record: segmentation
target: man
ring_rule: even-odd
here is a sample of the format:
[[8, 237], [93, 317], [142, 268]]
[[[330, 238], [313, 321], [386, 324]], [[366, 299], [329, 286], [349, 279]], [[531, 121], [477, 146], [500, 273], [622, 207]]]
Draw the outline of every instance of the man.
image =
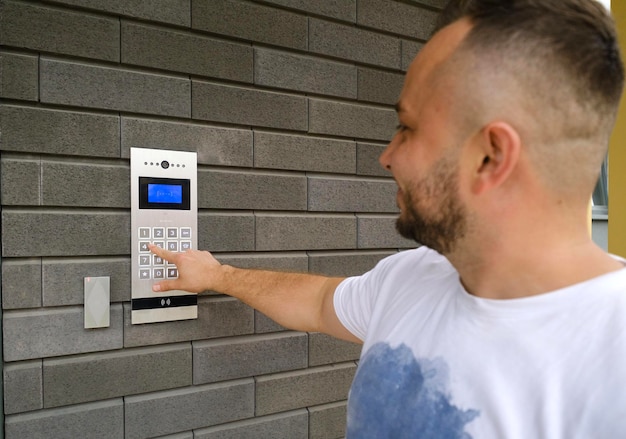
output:
[[235, 296], [292, 329], [323, 332], [365, 344], [349, 398], [347, 436], [351, 438], [626, 438], [626, 270], [624, 260], [606, 254], [591, 241], [587, 227], [587, 207], [606, 149], [622, 89], [623, 73], [612, 22], [601, 6], [590, 0], [453, 0], [443, 12], [441, 26], [410, 66], [397, 108], [400, 127], [379, 161], [392, 172], [398, 186], [399, 232], [424, 246], [386, 258], [366, 275], [344, 279], [237, 269], [219, 264], [207, 251], [174, 254], [153, 247], [155, 253], [178, 264], [180, 279], [157, 283], [156, 292], [176, 288], [197, 292], [209, 289]]

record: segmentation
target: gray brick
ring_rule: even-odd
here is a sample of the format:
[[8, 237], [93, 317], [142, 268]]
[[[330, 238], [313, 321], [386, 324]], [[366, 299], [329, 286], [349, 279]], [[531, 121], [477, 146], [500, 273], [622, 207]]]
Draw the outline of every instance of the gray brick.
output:
[[347, 406], [346, 402], [339, 402], [309, 408], [309, 428], [310, 432], [309, 439], [337, 439], [344, 438], [346, 430]]
[[38, 57], [34, 56], [2, 52], [0, 52], [0, 97], [11, 99], [38, 101]]
[[319, 333], [311, 333], [309, 336], [309, 367], [358, 360], [360, 356], [362, 345], [337, 339], [327, 335]]
[[192, 86], [193, 104], [193, 119], [199, 119], [245, 125], [263, 126], [305, 131], [307, 127], [307, 105], [305, 97], [216, 84], [204, 82], [193, 81]]
[[391, 109], [313, 99], [309, 99], [309, 132], [319, 134], [326, 134], [357, 138], [383, 140], [388, 141], [392, 137], [397, 120], [395, 112]]
[[402, 40], [402, 70], [407, 71], [411, 63], [424, 45], [424, 44], [414, 41]]
[[357, 70], [353, 65], [339, 63], [308, 56], [301, 56], [272, 50], [256, 49], [254, 60], [254, 80], [255, 84], [266, 86], [312, 93], [352, 98], [357, 98]]
[[4, 393], [4, 415], [36, 410], [43, 408], [43, 393], [42, 364], [41, 360], [33, 361], [5, 365], [3, 373]]
[[213, 0], [209, 1], [192, 1], [192, 27], [198, 30], [227, 35], [247, 40], [304, 50], [307, 48], [307, 18], [303, 16], [282, 10], [233, 0]]
[[308, 267], [308, 258], [307, 254], [303, 252], [299, 253], [270, 253], [230, 254], [217, 254], [213, 255], [222, 263], [241, 268], [264, 269], [278, 271], [285, 271], [306, 272]]
[[1, 189], [2, 205], [10, 205], [36, 206], [41, 203], [40, 170], [40, 159], [37, 157], [23, 157], [3, 156], [1, 162], [1, 181], [0, 185]]
[[112, 303], [130, 300], [130, 258], [80, 258], [62, 259], [54, 258], [50, 259], [45, 258], [42, 265], [43, 299], [43, 306], [58, 306], [84, 304], [84, 288], [83, 279], [87, 277], [110, 276], [110, 299]]
[[381, 166], [378, 159], [386, 147], [386, 145], [381, 144], [361, 143], [357, 143], [357, 174], [361, 175], [380, 176], [391, 177], [391, 173]]
[[175, 434], [163, 436], [160, 436], [159, 439], [194, 439], [194, 435], [193, 431], [188, 431], [190, 432], [187, 432]]
[[244, 130], [214, 127], [198, 124], [172, 122], [130, 118], [122, 117], [122, 157], [130, 158], [130, 147], [163, 148], [186, 151], [197, 151], [199, 164], [208, 164], [230, 166], [251, 167], [253, 163], [253, 143], [251, 130]]
[[309, 50], [313, 52], [362, 63], [398, 69], [400, 65], [401, 52], [400, 42], [397, 38], [353, 27], [311, 18], [309, 22]]
[[107, 399], [122, 396], [176, 388], [191, 385], [192, 381], [192, 353], [190, 343], [174, 345], [124, 350], [110, 353], [91, 354], [51, 360], [43, 359], [43, 379], [45, 383], [44, 404], [46, 408]]
[[212, 213], [200, 212], [198, 218], [198, 228], [199, 232], [198, 245], [200, 249], [205, 249], [214, 252], [249, 251], [253, 251], [255, 246], [255, 216], [251, 213], [238, 213], [234, 212], [216, 213]]
[[2, 133], [1, 146], [4, 151], [22, 151], [26, 152], [71, 155], [84, 155], [100, 157], [118, 157], [120, 148], [119, 133], [119, 116], [83, 113], [12, 106], [0, 106], [0, 117], [2, 121]]
[[429, 38], [435, 26], [436, 21], [439, 14], [433, 11], [406, 4], [388, 0], [359, 0], [359, 6], [357, 12], [357, 23], [360, 25], [371, 27], [402, 35], [425, 40]]
[[170, 116], [189, 117], [191, 112], [190, 103], [191, 99], [189, 79], [162, 75], [150, 74], [133, 71], [41, 58], [40, 99], [45, 103], [97, 108], [120, 111], [137, 112]]
[[100, 0], [54, 0], [58, 3], [62, 3], [111, 13], [119, 15], [178, 25], [188, 27], [190, 26], [190, 0], [159, 0], [157, 8], [153, 0], [107, 0], [105, 3]]
[[220, 78], [252, 83], [253, 79], [253, 49], [249, 46], [222, 41], [189, 33], [169, 30], [123, 22], [122, 27], [122, 63], [151, 67], [203, 76]]
[[138, 325], [130, 325], [130, 304], [124, 303], [124, 347], [144, 346], [214, 338], [252, 334], [254, 330], [254, 314], [253, 309], [234, 298], [226, 297], [202, 297], [198, 298], [198, 318], [189, 320]]
[[365, 273], [371, 269], [382, 259], [396, 252], [370, 251], [365, 252], [352, 251], [348, 252], [309, 252], [309, 271], [313, 273], [318, 273], [330, 276], [336, 276], [343, 277], [359, 275]]
[[353, 248], [355, 244], [356, 228], [356, 222], [354, 217], [350, 215], [309, 215], [287, 214], [259, 213], [256, 217], [256, 248], [261, 251], [280, 250], [310, 250], [333, 249]]
[[128, 164], [122, 165], [118, 163], [97, 161], [92, 159], [89, 163], [64, 161], [42, 161], [41, 177], [42, 191], [42, 204], [46, 206], [108, 207], [115, 208], [130, 208], [130, 173]]
[[[254, 382], [250, 379], [202, 386], [197, 386], [130, 397], [125, 397], [125, 439], [142, 439], [224, 423], [251, 417], [254, 415]], [[148, 418], [152, 422], [145, 422]]]
[[286, 331], [287, 329], [274, 321], [262, 313], [255, 310], [255, 333], [259, 334], [277, 332]]
[[2, 309], [33, 308], [42, 306], [42, 264], [40, 259], [20, 259], [16, 260], [6, 259], [2, 261]]
[[371, 179], [342, 177], [308, 176], [308, 183], [309, 200], [308, 207], [310, 211], [361, 212], [394, 212], [398, 211], [396, 200], [397, 185], [392, 181], [385, 179]]
[[308, 439], [308, 412], [303, 409], [289, 412], [246, 420], [195, 431], [195, 439]]
[[353, 363], [307, 369], [303, 371], [289, 372], [263, 376], [256, 379], [256, 414], [261, 415], [342, 400], [346, 400], [356, 367]]
[[254, 166], [261, 168], [285, 169], [305, 171], [313, 171], [333, 173], [354, 173], [356, 162], [356, 148], [354, 142], [314, 137], [307, 137], [255, 131], [254, 136]]
[[121, 305], [112, 305], [110, 311], [111, 326], [107, 328], [91, 330], [84, 329], [83, 307], [58, 308], [30, 311], [17, 311], [5, 312], [3, 322], [4, 348], [4, 361], [11, 361], [101, 351], [122, 348], [122, 309]]
[[450, 0], [409, 0], [409, 2], [419, 4], [431, 6], [441, 9], [443, 9], [448, 2]]
[[404, 75], [395, 73], [381, 71], [372, 69], [360, 68], [358, 71], [358, 99], [361, 101], [368, 101], [386, 104], [395, 105], [401, 92], [404, 80]]
[[[108, 255], [130, 254], [130, 217], [129, 213], [108, 212], [104, 213], [100, 211], [92, 212], [24, 210], [4, 209], [2, 215], [3, 241], [3, 257], [55, 256]], [[99, 240], [98, 237], [107, 237]]]
[[252, 336], [197, 342], [193, 343], [193, 381], [194, 385], [279, 372], [307, 368], [307, 334], [289, 332], [270, 335]]
[[263, 172], [254, 172], [210, 170], [198, 172], [198, 208], [226, 209], [304, 210], [307, 208], [307, 178], [303, 175], [283, 174]]
[[24, 414], [9, 416], [5, 417], [5, 439], [19, 439], [23, 438], [36, 439], [57, 439], [78, 438], [101, 439], [122, 439], [124, 435], [124, 423], [123, 401], [119, 399], [61, 408], [45, 410]]
[[314, 3], [309, 0], [265, 0], [267, 2], [287, 7], [314, 14], [326, 16], [345, 21], [354, 22], [356, 21], [356, 0], [316, 0]]
[[395, 227], [397, 216], [387, 215], [358, 215], [358, 248], [414, 248], [418, 245], [414, 241], [401, 237], [396, 230]]
[[98, 17], [91, 15], [7, 1], [3, 3], [0, 13], [0, 40], [3, 45], [61, 54], [101, 59], [115, 62], [119, 62], [119, 21], [111, 18]]

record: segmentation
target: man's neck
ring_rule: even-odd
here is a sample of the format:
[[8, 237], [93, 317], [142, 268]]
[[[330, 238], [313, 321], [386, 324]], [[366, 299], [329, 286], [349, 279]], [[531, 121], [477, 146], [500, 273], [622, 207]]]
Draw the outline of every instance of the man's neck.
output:
[[504, 239], [465, 257], [458, 254], [447, 257], [459, 272], [461, 280], [468, 292], [478, 297], [497, 299], [508, 299], [526, 297], [546, 293], [575, 284], [624, 268], [624, 264], [609, 255], [601, 249], [587, 236], [577, 240], [565, 240], [560, 243], [536, 241], [530, 241], [523, 245], [510, 245], [511, 240]]

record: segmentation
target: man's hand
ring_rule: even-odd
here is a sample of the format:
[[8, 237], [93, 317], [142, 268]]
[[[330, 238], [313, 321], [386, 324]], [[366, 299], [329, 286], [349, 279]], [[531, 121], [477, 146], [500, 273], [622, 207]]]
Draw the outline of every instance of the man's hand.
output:
[[303, 273], [285, 273], [262, 270], [241, 269], [219, 263], [210, 253], [205, 251], [189, 250], [183, 253], [174, 253], [149, 244], [150, 252], [176, 265], [178, 269], [178, 279], [163, 280], [153, 285], [153, 291], [162, 292], [175, 289], [197, 293], [208, 290], [234, 297], [253, 307], [285, 327], [299, 331], [322, 332], [347, 340], [361, 342], [341, 324], [335, 313], [333, 299], [335, 290], [342, 279]]
[[210, 289], [213, 285], [217, 270], [222, 266], [208, 251], [188, 250], [182, 253], [174, 253], [151, 244], [149, 246], [150, 251], [163, 259], [176, 265], [178, 270], [178, 279], [163, 280], [153, 285], [152, 289], [156, 292], [160, 292], [172, 290], [182, 290], [197, 293]]

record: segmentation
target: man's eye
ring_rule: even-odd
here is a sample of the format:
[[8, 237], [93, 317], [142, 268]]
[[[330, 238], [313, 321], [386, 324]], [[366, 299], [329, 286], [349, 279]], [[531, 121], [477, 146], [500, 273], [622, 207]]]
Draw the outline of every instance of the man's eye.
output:
[[398, 124], [396, 127], [396, 131], [398, 132], [402, 132], [406, 130], [407, 128], [406, 126], [402, 124]]

